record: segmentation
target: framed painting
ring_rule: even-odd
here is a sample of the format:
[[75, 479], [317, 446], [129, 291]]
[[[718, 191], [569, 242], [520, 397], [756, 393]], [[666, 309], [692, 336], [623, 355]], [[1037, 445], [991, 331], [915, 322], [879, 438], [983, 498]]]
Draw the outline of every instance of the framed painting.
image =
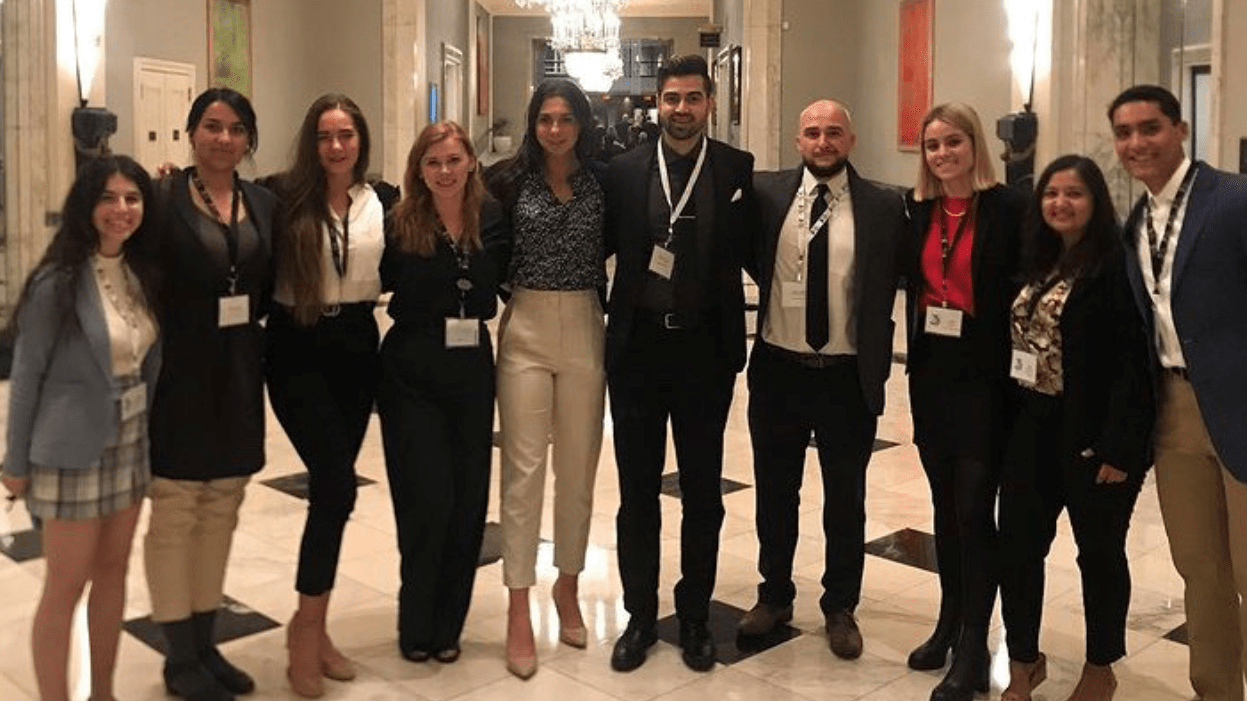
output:
[[921, 140], [921, 121], [932, 104], [932, 62], [933, 0], [903, 0], [899, 6], [898, 109], [898, 148], [905, 151], [918, 151]]
[[251, 96], [252, 72], [250, 8], [251, 0], [207, 0], [210, 85], [229, 87], [245, 95]]
[[490, 81], [490, 68], [488, 55], [489, 37], [489, 25], [484, 17], [477, 17], [476, 46], [476, 63], [477, 77], [476, 86], [477, 90], [476, 111], [477, 116], [485, 116], [489, 114]]

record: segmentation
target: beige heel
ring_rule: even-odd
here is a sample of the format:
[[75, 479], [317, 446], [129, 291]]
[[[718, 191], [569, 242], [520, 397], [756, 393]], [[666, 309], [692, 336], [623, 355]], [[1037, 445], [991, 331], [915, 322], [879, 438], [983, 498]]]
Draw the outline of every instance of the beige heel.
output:
[[286, 675], [292, 690], [300, 696], [307, 698], [318, 698], [324, 695], [320, 657], [319, 626], [313, 621], [304, 620], [297, 613], [291, 620], [287, 628], [288, 665]]

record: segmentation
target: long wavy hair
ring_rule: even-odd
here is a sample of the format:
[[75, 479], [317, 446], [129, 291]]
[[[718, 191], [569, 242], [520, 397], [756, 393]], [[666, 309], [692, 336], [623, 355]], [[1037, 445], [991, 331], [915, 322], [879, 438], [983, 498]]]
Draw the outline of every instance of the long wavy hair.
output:
[[459, 242], [466, 250], [473, 251], [482, 249], [480, 234], [480, 208], [486, 191], [479, 175], [479, 163], [469, 137], [461, 126], [451, 121], [442, 121], [425, 126], [409, 151], [404, 179], [403, 199], [394, 207], [393, 236], [401, 250], [427, 257], [434, 255], [439, 229], [443, 226], [435, 210], [432, 193], [421, 177], [421, 162], [425, 154], [433, 145], [449, 139], [456, 139], [476, 164], [467, 176], [461, 210], [463, 229]]
[[557, 78], [544, 80], [534, 91], [527, 109], [527, 128], [522, 141], [515, 155], [492, 166], [485, 172], [485, 181], [490, 193], [511, 211], [518, 197], [518, 191], [523, 178], [530, 173], [543, 173], [545, 165], [545, 152], [536, 135], [537, 122], [543, 105], [548, 98], [562, 98], [570, 108], [579, 131], [574, 148], [575, 158], [582, 164], [595, 157], [599, 140], [594, 138], [594, 120], [589, 102], [581, 88], [572, 80]]
[[[972, 189], [977, 192], [991, 188], [999, 182], [994, 164], [993, 157], [988, 148], [988, 139], [977, 112], [968, 104], [955, 102], [936, 105], [925, 115], [921, 125], [920, 133], [924, 138], [927, 127], [934, 121], [941, 121], [962, 131], [971, 139], [975, 158]], [[925, 150], [920, 142], [917, 179], [913, 197], [917, 201], [933, 199], [943, 194], [941, 181], [931, 171], [926, 159]]]
[[324, 247], [324, 228], [331, 225], [328, 197], [328, 185], [324, 170], [320, 162], [318, 129], [321, 116], [331, 110], [341, 110], [351, 118], [359, 143], [359, 153], [352, 172], [353, 184], [364, 182], [369, 164], [370, 136], [368, 125], [358, 105], [344, 94], [330, 93], [317, 98], [307, 110], [295, 142], [293, 161], [291, 168], [276, 179], [274, 185], [279, 194], [278, 225], [275, 243], [276, 273], [292, 293], [294, 306], [293, 315], [298, 324], [312, 325], [319, 316], [323, 286], [321, 261]]
[[102, 196], [108, 181], [114, 175], [120, 175], [134, 183], [139, 190], [143, 206], [143, 216], [137, 229], [121, 246], [126, 263], [137, 279], [146, 305], [154, 320], [159, 318], [162, 304], [161, 273], [157, 224], [160, 220], [151, 180], [144, 168], [126, 155], [110, 154], [90, 160], [81, 166], [62, 206], [61, 221], [40, 261], [26, 279], [5, 333], [10, 340], [19, 332], [18, 321], [36, 279], [47, 274], [55, 275], [55, 306], [64, 322], [73, 312], [77, 287], [81, 284], [88, 259], [99, 250], [100, 236], [92, 221], [94, 211]]
[[[1102, 171], [1092, 159], [1079, 155], [1062, 155], [1050, 163], [1041, 174], [1031, 200], [1022, 241], [1021, 273], [1027, 282], [1043, 281], [1055, 268], [1061, 277], [1071, 280], [1094, 275], [1111, 255], [1115, 255], [1120, 237], [1120, 230], [1111, 196]], [[1044, 192], [1055, 173], [1072, 169], [1082, 181], [1092, 202], [1092, 212], [1083, 235], [1069, 250], [1064, 250], [1060, 236], [1044, 221], [1042, 209]]]

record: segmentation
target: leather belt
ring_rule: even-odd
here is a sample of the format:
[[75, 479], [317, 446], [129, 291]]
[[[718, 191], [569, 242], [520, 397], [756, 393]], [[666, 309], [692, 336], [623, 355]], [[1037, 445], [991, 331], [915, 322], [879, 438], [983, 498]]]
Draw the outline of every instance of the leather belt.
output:
[[660, 312], [647, 309], [638, 309], [638, 317], [643, 319], [661, 328], [668, 330], [685, 330], [695, 328], [701, 325], [703, 318], [701, 314], [694, 312]]
[[779, 359], [813, 369], [821, 369], [841, 366], [855, 361], [857, 356], [849, 354], [829, 355], [817, 353], [807, 353], [797, 352], [767, 343], [764, 344], [765, 349]]

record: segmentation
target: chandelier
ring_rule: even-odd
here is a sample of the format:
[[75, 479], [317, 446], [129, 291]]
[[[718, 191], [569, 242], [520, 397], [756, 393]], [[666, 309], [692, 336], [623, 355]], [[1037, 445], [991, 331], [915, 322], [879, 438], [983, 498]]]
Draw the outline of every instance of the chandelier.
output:
[[550, 14], [553, 31], [550, 44], [562, 53], [567, 74], [576, 80], [586, 92], [607, 92], [614, 80], [623, 74], [619, 40], [620, 22], [618, 11], [627, 0], [514, 0], [520, 8], [542, 7]]

